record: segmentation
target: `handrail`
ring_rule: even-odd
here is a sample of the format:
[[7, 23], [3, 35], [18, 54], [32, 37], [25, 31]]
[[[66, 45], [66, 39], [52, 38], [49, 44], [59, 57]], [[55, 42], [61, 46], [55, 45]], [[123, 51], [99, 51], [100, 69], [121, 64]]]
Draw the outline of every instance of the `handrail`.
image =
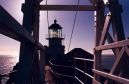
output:
[[71, 66], [59, 65], [52, 63], [50, 59], [49, 63], [54, 66], [56, 67], [60, 67], [71, 68], [75, 68]]
[[[91, 78], [91, 79], [95, 78], [93, 76], [83, 71], [76, 67], [69, 66], [59, 65], [52, 63], [52, 59], [53, 60], [52, 58], [49, 62], [51, 66], [55, 67], [60, 67], [69, 68], [73, 68], [74, 70], [78, 70], [79, 71], [85, 75]], [[76, 76], [72, 77], [74, 76], [72, 76], [59, 73], [56, 72], [51, 69], [53, 68], [50, 67], [51, 72], [56, 75], [67, 77], [76, 79], [77, 80], [82, 84], [85, 84]], [[73, 59], [86, 61], [93, 62], [95, 61], [91, 59], [80, 58], [74, 57], [75, 58]]]
[[54, 72], [50, 66], [50, 71], [53, 73]]
[[76, 67], [74, 68], [84, 74], [93, 79], [94, 77], [87, 73], [86, 73], [78, 68]]
[[[75, 65], [74, 68], [75, 68], [75, 79], [78, 80], [81, 84], [85, 84], [86, 83], [80, 80], [77, 76], [76, 74], [77, 73], [77, 71], [81, 72], [86, 77], [87, 76], [90, 77], [91, 80], [93, 80], [94, 78], [93, 76], [86, 72], [86, 69], [84, 71], [78, 68], [77, 68], [77, 66], [76, 66], [76, 61], [84, 61], [85, 63], [84, 64], [86, 63], [87, 60], [88, 62], [94, 62], [94, 60], [93, 59], [79, 58], [79, 57], [74, 57], [74, 60], [75, 60]], [[86, 78], [85, 81], [86, 81]], [[86, 67], [85, 67], [86, 68]]]
[[70, 78], [75, 78], [72, 76], [66, 75], [58, 73], [54, 73], [57, 75], [58, 75]]
[[[74, 78], [74, 77], [69, 75], [58, 73], [52, 70], [51, 66], [50, 69], [53, 74], [61, 76], [70, 78]], [[53, 59], [52, 59], [49, 61], [50, 65], [57, 67], [59, 67], [69, 68], [73, 68], [75, 67], [61, 65], [57, 65], [51, 62]]]
[[56, 75], [65, 76], [63, 77], [75, 78], [72, 76], [59, 73], [53, 71], [51, 67], [50, 68], [51, 72]]
[[76, 75], [75, 78], [77, 80], [82, 84], [84, 84]]
[[89, 61], [94, 62], [94, 60], [92, 59], [88, 59], [84, 58], [74, 57], [74, 59], [86, 61]]
[[94, 73], [104, 77], [110, 79], [114, 80], [123, 84], [129, 84], [129, 79], [124, 78], [114, 75], [113, 75], [109, 73], [104, 72], [94, 69], [93, 70]]

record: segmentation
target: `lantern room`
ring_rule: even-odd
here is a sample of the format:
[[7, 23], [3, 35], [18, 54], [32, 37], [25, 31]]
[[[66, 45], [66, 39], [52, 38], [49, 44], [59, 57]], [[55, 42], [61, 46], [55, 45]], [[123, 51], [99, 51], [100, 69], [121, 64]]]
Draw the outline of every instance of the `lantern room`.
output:
[[49, 28], [48, 33], [48, 37], [51, 38], [59, 38], [63, 39], [62, 32], [62, 28], [58, 23], [57, 25], [57, 20], [54, 20], [54, 24], [52, 24]]

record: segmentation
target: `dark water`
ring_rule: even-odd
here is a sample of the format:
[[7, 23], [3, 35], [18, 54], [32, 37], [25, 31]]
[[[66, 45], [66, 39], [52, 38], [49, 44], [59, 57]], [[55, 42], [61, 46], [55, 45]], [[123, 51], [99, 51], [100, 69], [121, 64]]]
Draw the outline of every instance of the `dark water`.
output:
[[[8, 56], [0, 55], [0, 74], [5, 74], [10, 72], [13, 68], [14, 65], [15, 67], [15, 65], [18, 61], [18, 57], [10, 56]], [[102, 57], [102, 65], [103, 67], [108, 69], [112, 67], [112, 63], [113, 64], [115, 59], [114, 56], [110, 55], [105, 55], [103, 56]]]
[[[12, 72], [13, 66], [15, 66], [15, 65], [18, 61], [18, 57], [10, 56], [0, 55], [0, 75], [8, 74], [11, 70]], [[5, 83], [8, 79], [8, 77], [3, 77], [2, 75], [2, 78], [1, 83], [4, 84], [5, 84]]]
[[18, 57], [8, 56], [0, 55], [0, 74], [5, 74], [10, 72], [13, 68], [13, 66], [17, 63], [18, 59]]
[[111, 69], [115, 61], [115, 56], [111, 55], [103, 55], [102, 58], [102, 68], [107, 69]]

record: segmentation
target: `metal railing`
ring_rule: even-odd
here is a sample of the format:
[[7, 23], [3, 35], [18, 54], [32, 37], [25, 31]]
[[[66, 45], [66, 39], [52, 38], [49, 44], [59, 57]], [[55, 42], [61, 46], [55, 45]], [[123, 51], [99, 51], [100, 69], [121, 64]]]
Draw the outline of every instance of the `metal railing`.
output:
[[129, 79], [124, 78], [119, 76], [114, 75], [101, 71], [93, 69], [93, 72], [99, 75], [108, 79], [110, 79], [123, 84], [129, 84]]
[[73, 78], [75, 77], [67, 74], [60, 73], [56, 71], [58, 68], [62, 68], [69, 69], [73, 69], [75, 68], [71, 66], [59, 65], [53, 63], [51, 62], [55, 59], [52, 59], [49, 61], [50, 65], [50, 69], [53, 74], [56, 75], [69, 78]]
[[[127, 71], [128, 67], [128, 66], [126, 68], [121, 65], [122, 61], [121, 59], [124, 59], [121, 57], [128, 56], [129, 56], [129, 46], [128, 48], [129, 44], [129, 39], [125, 39], [127, 40], [123, 40], [121, 41], [115, 42], [105, 45], [98, 46], [94, 49], [97, 51], [108, 50], [110, 49], [121, 48], [119, 51], [118, 55], [117, 55], [114, 63], [112, 67], [108, 73], [103, 71], [100, 69], [93, 69], [94, 74], [98, 75], [98, 76], [101, 78], [97, 80], [93, 79], [98, 82], [97, 84], [101, 83], [99, 84], [101, 84], [105, 83], [103, 84], [108, 84], [108, 83], [112, 84], [116, 83], [115, 84], [121, 83], [119, 84], [129, 84], [129, 80], [127, 76], [127, 78], [123, 76], [117, 75], [118, 74], [119, 74], [121, 73], [122, 75], [121, 71], [119, 70], [121, 69], [116, 67], [120, 67], [120, 66], [124, 68], [120, 68], [123, 69], [123, 70], [126, 69]], [[127, 63], [125, 59], [124, 64], [124, 66], [128, 65], [126, 63]], [[102, 78], [106, 80], [102, 81]], [[115, 74], [113, 73], [118, 73], [116, 74]]]
[[[92, 69], [94, 60], [93, 59], [89, 59], [83, 58], [74, 57], [74, 67], [75, 71], [74, 69], [75, 77], [75, 84], [78, 83], [76, 84], [91, 84], [94, 77], [93, 76]], [[78, 67], [76, 62], [79, 62], [77, 61], [82, 61], [84, 66], [82, 66], [80, 63], [79, 66], [80, 66], [84, 67], [83, 68], [83, 70]], [[79, 76], [78, 78], [79, 74], [82, 74], [80, 78]], [[91, 69], [87, 67], [88, 66], [92, 67], [91, 68]], [[87, 65], [87, 62], [91, 64]], [[86, 70], [89, 69], [89, 72]], [[81, 77], [84, 77], [84, 79], [82, 78]], [[79, 83], [76, 82], [78, 81]], [[83, 80], [82, 81], [82, 79], [83, 79]]]
[[[94, 78], [92, 73], [89, 73], [86, 71], [86, 67], [84, 67], [82, 66], [84, 69], [84, 70], [79, 69], [76, 65], [76, 62], [75, 64], [74, 62], [74, 67], [72, 66], [59, 65], [52, 63], [52, 60], [49, 61], [50, 65], [50, 69], [53, 74], [58, 76], [70, 78], [74, 79], [74, 84], [78, 84], [79, 81], [79, 84], [86, 84], [86, 82], [89, 84], [88, 82], [90, 80], [91, 82], [93, 78]], [[60, 73], [57, 71], [55, 70], [60, 68], [69, 69], [73, 69], [74, 75], [70, 76], [72, 75]], [[83, 61], [85, 64], [84, 65], [86, 66], [86, 60], [87, 62], [91, 62], [91, 64], [93, 64], [94, 60], [90, 59], [80, 58], [76, 58], [75, 56], [74, 60], [75, 63], [75, 60], [78, 61]], [[84, 76], [85, 80], [81, 80], [80, 76], [79, 78], [77, 74], [81, 74], [80, 73], [85, 76], [85, 78]], [[90, 70], [92, 72], [92, 65]], [[88, 76], [88, 80], [87, 79]]]

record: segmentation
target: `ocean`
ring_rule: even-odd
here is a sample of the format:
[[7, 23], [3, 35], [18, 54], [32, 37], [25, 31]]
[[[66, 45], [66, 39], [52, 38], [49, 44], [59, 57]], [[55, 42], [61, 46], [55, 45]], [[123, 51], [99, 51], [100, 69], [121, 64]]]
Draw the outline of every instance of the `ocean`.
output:
[[8, 56], [0, 55], [0, 74], [4, 74], [8, 73], [12, 70], [14, 65], [18, 62], [18, 57]]
[[[4, 55], [0, 55], [0, 75], [8, 74], [11, 70], [12, 72], [13, 66], [15, 66], [15, 65], [18, 61], [18, 57], [10, 56]], [[2, 84], [5, 84], [5, 82], [7, 79], [7, 77], [3, 77], [5, 78], [2, 78], [1, 82], [2, 80]]]
[[102, 65], [102, 68], [107, 69], [109, 69], [109, 71], [112, 67], [115, 61], [115, 56], [111, 55], [103, 55], [102, 58], [102, 63], [101, 61]]

